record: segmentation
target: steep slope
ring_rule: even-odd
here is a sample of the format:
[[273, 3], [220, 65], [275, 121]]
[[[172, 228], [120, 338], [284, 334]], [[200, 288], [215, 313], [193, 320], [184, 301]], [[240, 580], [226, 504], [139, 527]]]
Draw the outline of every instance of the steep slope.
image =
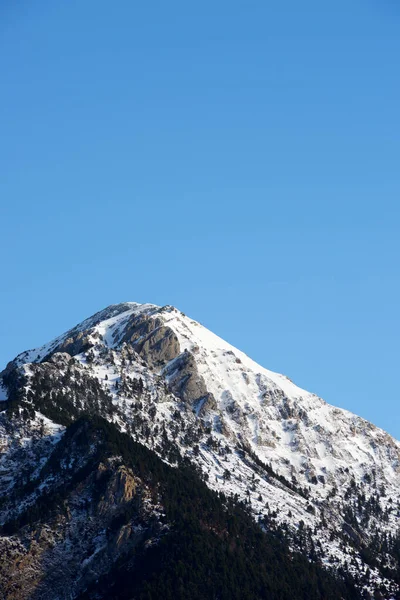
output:
[[287, 545], [272, 534], [263, 534], [243, 508], [210, 491], [192, 468], [182, 461], [177, 469], [168, 466], [151, 451], [133, 441], [130, 436], [120, 433], [115, 426], [98, 417], [82, 417], [67, 428], [35, 475], [32, 471], [29, 481], [20, 481], [2, 507], [3, 524], [0, 539], [0, 597], [15, 600], [100, 599], [164, 598], [204, 600], [213, 597], [229, 600], [269, 598], [279, 600], [298, 598], [310, 600], [356, 599], [360, 597], [349, 578], [335, 579], [317, 565], [313, 565], [300, 555], [290, 555]]
[[[316, 396], [297, 387], [288, 378], [267, 370], [174, 308], [125, 303], [105, 309], [43, 347], [19, 355], [2, 373], [3, 404], [9, 415], [30, 422], [42, 414], [53, 423], [66, 426], [84, 413], [101, 414], [157, 453], [164, 461], [174, 465], [184, 456], [200, 469], [209, 487], [242, 500], [262, 527], [271, 530], [283, 527], [292, 546], [305, 552], [311, 560], [319, 561], [334, 569], [340, 567], [355, 576], [366, 594], [381, 592], [386, 599], [397, 593], [399, 581], [398, 544], [400, 473], [400, 443], [366, 421], [344, 410], [332, 407]], [[14, 460], [7, 451], [0, 464]], [[8, 490], [14, 485], [8, 478]]]
[[[28, 599], [53, 600], [57, 598], [73, 598], [128, 553], [142, 551], [168, 532], [168, 527], [163, 518], [164, 510], [155, 492], [138, 469], [134, 471], [120, 456], [108, 451], [111, 446], [104, 429], [96, 421], [78, 420], [63, 433], [56, 444], [50, 438], [50, 452], [43, 451], [49, 438], [32, 424], [29, 432], [33, 437], [33, 445], [20, 450], [18, 461], [24, 470], [7, 496], [2, 496], [0, 511], [3, 523], [0, 545], [0, 597], [17, 600]], [[33, 465], [29, 459], [33, 447], [40, 460], [39, 465]], [[42, 445], [42, 453], [37, 446]]]

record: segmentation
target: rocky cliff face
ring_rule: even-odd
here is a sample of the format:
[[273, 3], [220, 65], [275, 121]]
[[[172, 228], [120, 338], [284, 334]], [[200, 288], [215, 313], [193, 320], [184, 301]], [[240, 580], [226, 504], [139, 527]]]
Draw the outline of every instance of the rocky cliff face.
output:
[[[400, 444], [386, 433], [347, 411], [330, 406], [316, 396], [300, 389], [285, 377], [262, 368], [246, 356], [174, 308], [127, 303], [107, 308], [43, 347], [21, 354], [1, 374], [3, 388], [7, 390], [2, 435], [3, 454], [0, 463], [0, 487], [9, 494], [23, 484], [9, 472], [23, 452], [25, 464], [33, 464], [37, 456], [46, 456], [62, 436], [62, 429], [83, 414], [102, 415], [171, 464], [185, 457], [203, 473], [209, 487], [242, 500], [263, 528], [284, 527], [293, 547], [334, 569], [340, 566], [356, 577], [365, 594], [381, 593], [388, 598], [397, 591], [400, 470]], [[104, 506], [132, 502], [115, 490], [115, 484], [128, 473], [106, 464], [100, 467], [110, 473], [106, 497], [95, 507], [94, 522]], [[4, 522], [10, 509], [6, 502], [2, 517]], [[43, 428], [48, 434], [44, 443]]]
[[[24, 473], [15, 479], [14, 484], [2, 498], [0, 517], [5, 524], [0, 542], [0, 597], [15, 600], [29, 599], [52, 600], [56, 598], [74, 598], [121, 558], [134, 550], [143, 550], [144, 545], [154, 543], [168, 530], [168, 525], [161, 522], [163, 510], [153, 489], [123, 463], [122, 457], [102, 455], [104, 439], [84, 421], [63, 435], [61, 431], [51, 432], [39, 422], [32, 423], [29, 432], [21, 422], [21, 432], [31, 434], [33, 442], [8, 456], [9, 467], [24, 464]], [[29, 459], [36, 455], [41, 457], [39, 465]]]

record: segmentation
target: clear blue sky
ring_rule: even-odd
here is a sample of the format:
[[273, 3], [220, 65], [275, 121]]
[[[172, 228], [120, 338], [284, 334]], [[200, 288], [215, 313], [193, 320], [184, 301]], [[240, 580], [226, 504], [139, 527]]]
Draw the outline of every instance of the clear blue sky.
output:
[[400, 136], [400, 10], [395, 0], [215, 1], [106, 2], [102, 0], [43, 1], [2, 0], [0, 7], [0, 235], [1, 269], [0, 300], [1, 330], [0, 365], [20, 351], [43, 343], [107, 304], [128, 300], [176, 305], [269, 368], [283, 373], [328, 401], [360, 414], [400, 438], [399, 380]]

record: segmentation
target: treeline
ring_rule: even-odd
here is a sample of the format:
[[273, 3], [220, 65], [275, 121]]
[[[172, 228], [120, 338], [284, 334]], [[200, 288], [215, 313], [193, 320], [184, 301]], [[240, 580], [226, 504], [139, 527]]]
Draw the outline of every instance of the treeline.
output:
[[[264, 532], [255, 523], [243, 505], [210, 490], [191, 466], [183, 460], [178, 469], [172, 468], [161, 461], [156, 454], [119, 431], [114, 424], [96, 416], [82, 418], [71, 424], [43, 471], [42, 477], [59, 470], [65, 457], [70, 455], [72, 442], [75, 453], [92, 453], [84, 468], [73, 476], [79, 479], [100, 462], [116, 455], [149, 486], [165, 507], [165, 520], [172, 525], [171, 531], [156, 544], [136, 555], [132, 552], [82, 595], [79, 600], [105, 599], [170, 600], [208, 600], [213, 597], [222, 600], [316, 600], [357, 599], [361, 597], [350, 577], [344, 574], [335, 578], [318, 564], [311, 563], [299, 553], [291, 554], [283, 536]], [[119, 515], [115, 528], [128, 521], [132, 515], [127, 511], [125, 515]], [[59, 487], [57, 502], [61, 502]], [[37, 512], [30, 517], [38, 518]]]
[[[124, 600], [208, 600], [213, 597], [222, 600], [355, 600], [361, 598], [350, 577], [344, 573], [335, 577], [299, 553], [292, 554], [282, 532], [265, 534], [248, 513], [245, 506], [222, 494], [211, 491], [201, 479], [195, 469], [183, 459], [178, 468], [172, 468], [161, 461], [156, 454], [117, 429], [115, 425], [97, 416], [84, 416], [71, 424], [43, 468], [36, 482], [37, 486], [51, 475], [58, 476], [55, 487], [38, 498], [33, 505], [3, 527], [3, 534], [18, 533], [23, 526], [33, 526], [39, 521], [44, 523], [61, 512], [65, 514], [69, 493], [107, 458], [119, 456], [122, 462], [147, 484], [155, 498], [159, 498], [165, 509], [165, 521], [171, 525], [171, 530], [154, 545], [136, 552], [131, 551], [90, 589], [80, 596], [79, 600], [107, 599]], [[119, 513], [112, 527], [115, 531], [134, 517], [137, 508], [133, 502], [124, 513]], [[99, 481], [98, 495], [105, 489], [105, 482]], [[79, 461], [70, 460], [79, 456]]]

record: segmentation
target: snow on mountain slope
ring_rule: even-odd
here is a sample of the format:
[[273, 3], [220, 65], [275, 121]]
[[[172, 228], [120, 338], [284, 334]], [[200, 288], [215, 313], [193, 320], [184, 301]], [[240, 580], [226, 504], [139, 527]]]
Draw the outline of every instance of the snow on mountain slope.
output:
[[[356, 575], [365, 574], [368, 564], [370, 573], [364, 584], [366, 591], [385, 584], [387, 590], [394, 588], [387, 573], [395, 566], [390, 540], [399, 528], [400, 443], [379, 428], [345, 410], [330, 406], [317, 396], [299, 388], [286, 377], [261, 367], [247, 356], [173, 307], [159, 307], [150, 304], [124, 303], [101, 311], [41, 348], [22, 353], [3, 372], [3, 388], [13, 369], [24, 374], [26, 399], [33, 403], [33, 395], [43, 397], [43, 410], [51, 410], [59, 401], [53, 390], [61, 390], [74, 410], [88, 409], [88, 395], [76, 389], [78, 385], [90, 386], [97, 411], [106, 410], [107, 397], [116, 411], [111, 418], [135, 438], [152, 448], [167, 462], [174, 463], [171, 447], [200, 467], [210, 486], [245, 501], [262, 525], [271, 528], [275, 522], [288, 527], [295, 546], [306, 546], [308, 552], [319, 552], [318, 558], [332, 566], [341, 564]], [[40, 382], [47, 381], [50, 392], [43, 392]], [[366, 551], [374, 553], [374, 560], [366, 561]], [[309, 533], [306, 542], [302, 538], [304, 526]], [[98, 399], [101, 390], [108, 396]]]
[[116, 305], [112, 305], [88, 318], [68, 331], [40, 347], [26, 351], [18, 355], [15, 360], [20, 365], [32, 362], [38, 362], [42, 360], [68, 339], [80, 335], [96, 326], [101, 330], [106, 331], [116, 323], [120, 321], [120, 315], [125, 316], [150, 312], [157, 308], [155, 305], [147, 304], [140, 304], [132, 302], [127, 302]]
[[[243, 434], [243, 429], [247, 432], [249, 440], [264, 458], [275, 459], [281, 457], [283, 470], [286, 459], [290, 458], [298, 467], [325, 473], [329, 462], [345, 468], [350, 463], [356, 464], [355, 474], [364, 475], [363, 465], [382, 462], [382, 466], [388, 480], [395, 478], [400, 482], [400, 443], [365, 420], [345, 410], [330, 406], [318, 397], [298, 387], [286, 377], [261, 367], [247, 356], [196, 322], [174, 309], [169, 308], [163, 311], [153, 305], [135, 306], [126, 312], [100, 323], [95, 328], [109, 347], [115, 347], [127, 321], [132, 314], [156, 315], [177, 334], [181, 350], [194, 353], [199, 374], [206, 380], [207, 390], [213, 394], [220, 410], [238, 436]], [[277, 398], [284, 399], [283, 412], [273, 400]], [[299, 421], [295, 419], [299, 415], [305, 417]], [[291, 424], [291, 414], [295, 420]], [[236, 418], [230, 416], [236, 412]], [[168, 365], [163, 370], [168, 371]], [[343, 437], [347, 438], [343, 444]]]

